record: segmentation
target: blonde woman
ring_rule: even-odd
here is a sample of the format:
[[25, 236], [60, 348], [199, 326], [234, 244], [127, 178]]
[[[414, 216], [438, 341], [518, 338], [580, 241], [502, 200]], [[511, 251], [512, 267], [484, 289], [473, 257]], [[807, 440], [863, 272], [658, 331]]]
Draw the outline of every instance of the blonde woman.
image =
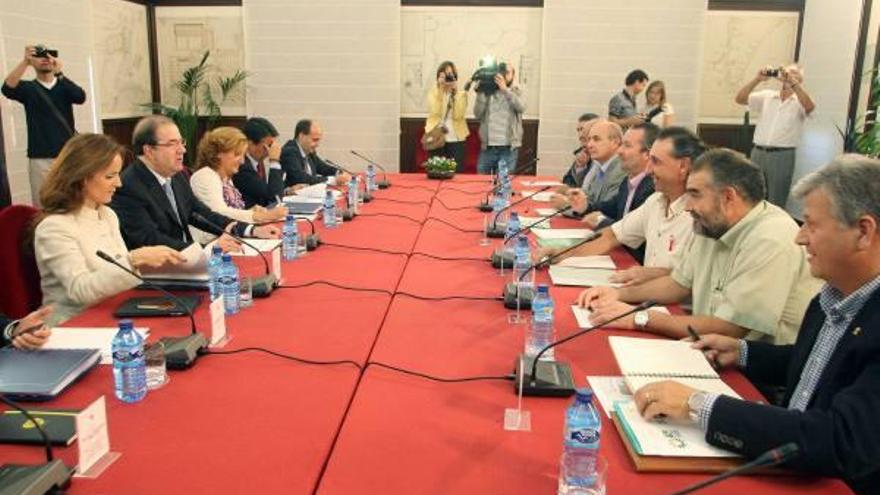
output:
[[114, 258], [121, 264], [135, 270], [142, 266], [157, 267], [186, 261], [180, 253], [167, 246], [148, 246], [128, 251], [121, 235], [117, 216], [108, 206], [116, 190], [121, 186], [120, 173], [124, 149], [107, 136], [94, 134], [79, 134], [67, 142], [51, 167], [41, 188], [40, 198], [44, 213], [38, 218], [34, 236], [35, 255], [40, 274], [44, 305], [52, 305], [55, 311], [45, 317], [46, 325], [51, 326], [64, 321], [77, 314], [86, 307], [138, 285], [137, 279], [97, 256], [98, 249]]
[[650, 122], [662, 128], [668, 127], [674, 125], [675, 119], [675, 113], [672, 105], [667, 102], [665, 85], [663, 81], [657, 80], [650, 83], [646, 90], [646, 100], [647, 106], [644, 113]]
[[459, 91], [458, 86], [458, 75], [454, 63], [450, 61], [442, 62], [436, 72], [436, 81], [427, 94], [428, 114], [425, 125], [425, 133], [441, 124], [445, 130], [445, 146], [428, 152], [429, 156], [442, 156], [454, 159], [457, 164], [457, 172], [463, 171], [466, 147], [465, 142], [469, 133], [465, 115], [468, 103], [468, 96], [467, 91]]
[[[247, 146], [247, 138], [239, 129], [231, 127], [218, 127], [206, 133], [202, 138], [198, 146], [197, 157], [197, 171], [190, 177], [190, 184], [194, 194], [198, 199], [212, 210], [234, 220], [250, 223], [263, 223], [283, 220], [287, 212], [283, 204], [270, 209], [257, 205], [250, 209], [245, 209], [245, 203], [241, 194], [231, 179], [238, 171], [243, 162]], [[210, 242], [215, 236], [191, 227], [194, 238], [202, 243]]]

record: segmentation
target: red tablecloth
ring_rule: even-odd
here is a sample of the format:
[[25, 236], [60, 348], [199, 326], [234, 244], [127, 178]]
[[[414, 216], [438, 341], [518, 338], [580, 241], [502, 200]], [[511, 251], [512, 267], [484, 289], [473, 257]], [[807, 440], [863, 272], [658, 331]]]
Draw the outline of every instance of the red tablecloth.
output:
[[[97, 480], [75, 480], [70, 492], [77, 493], [340, 493], [553, 493], [556, 486], [565, 400], [526, 398], [523, 406], [533, 414], [531, 433], [505, 432], [502, 428], [503, 409], [517, 405], [512, 382], [500, 380], [442, 384], [370, 365], [364, 373], [353, 365], [313, 366], [254, 352], [201, 358], [194, 369], [171, 373], [171, 383], [132, 406], [114, 399], [110, 367], [103, 366], [89, 374], [49, 406], [81, 408], [102, 394], [107, 396], [111, 446], [124, 455]], [[296, 261], [283, 263], [284, 286], [226, 321], [231, 340], [223, 350], [260, 347], [313, 360], [373, 361], [445, 377], [502, 376], [509, 374], [523, 346], [525, 325], [510, 325], [500, 301], [458, 299], [428, 302], [417, 297], [497, 297], [505, 280], [485, 261], [501, 240], [480, 245], [486, 215], [474, 209], [490, 185], [485, 177], [465, 176], [441, 183], [416, 176], [391, 176], [392, 188], [374, 193], [376, 200], [362, 207], [360, 217], [332, 231], [315, 224], [326, 245]], [[704, 478], [693, 475], [636, 474], [612, 425], [605, 421], [601, 453], [609, 459], [608, 493], [664, 493]], [[608, 331], [598, 331], [559, 349], [556, 356], [572, 364], [578, 385], [584, 385], [586, 374], [618, 374], [607, 343]], [[828, 480], [758, 477], [730, 480], [706, 493], [753, 492], [849, 493], [841, 483]], [[133, 292], [109, 299], [70, 321], [68, 326], [115, 326], [111, 311]], [[560, 337], [577, 329], [572, 313], [566, 309], [578, 292], [576, 288], [553, 288]], [[135, 325], [151, 327], [151, 339], [189, 331], [187, 318], [139, 319]], [[0, 458], [5, 462], [40, 462], [41, 450], [35, 447], [0, 446]], [[749, 399], [760, 396], [739, 373], [727, 372], [723, 378]], [[245, 274], [256, 275], [263, 269], [258, 259], [239, 260]], [[205, 304], [195, 314], [199, 330], [210, 328]], [[73, 464], [75, 448], [56, 449], [61, 457]], [[317, 283], [322, 281], [377, 291], [352, 291]], [[535, 202], [527, 201], [516, 210], [534, 215]], [[623, 253], [614, 253], [615, 261], [624, 266], [633, 262]], [[573, 226], [573, 220], [553, 219], [555, 226]], [[546, 271], [540, 271], [536, 280], [549, 281]], [[358, 250], [347, 247], [378, 249], [386, 252]], [[442, 260], [415, 253], [454, 259]]]

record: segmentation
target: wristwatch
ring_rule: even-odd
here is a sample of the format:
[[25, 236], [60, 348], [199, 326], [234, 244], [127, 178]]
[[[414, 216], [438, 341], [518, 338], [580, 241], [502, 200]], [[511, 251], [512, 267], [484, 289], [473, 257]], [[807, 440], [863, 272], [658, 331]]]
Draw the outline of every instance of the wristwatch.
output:
[[634, 324], [636, 328], [641, 330], [646, 328], [649, 322], [649, 315], [647, 310], [642, 310], [644, 311], [639, 311], [634, 314]]
[[695, 423], [699, 423], [699, 414], [707, 399], [708, 395], [706, 391], [696, 391], [690, 395], [687, 401], [690, 419]]

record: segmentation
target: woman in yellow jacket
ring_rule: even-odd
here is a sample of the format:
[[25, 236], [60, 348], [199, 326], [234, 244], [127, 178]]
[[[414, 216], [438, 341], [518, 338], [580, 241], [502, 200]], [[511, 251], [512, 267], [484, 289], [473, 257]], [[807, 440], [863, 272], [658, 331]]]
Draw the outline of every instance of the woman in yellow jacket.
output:
[[468, 103], [468, 97], [467, 92], [458, 90], [458, 75], [455, 65], [450, 61], [443, 61], [436, 71], [436, 83], [429, 91], [427, 96], [428, 108], [428, 115], [425, 125], [425, 133], [441, 124], [445, 129], [445, 146], [428, 152], [429, 156], [442, 156], [452, 158], [457, 162], [457, 172], [463, 171], [466, 147], [465, 142], [469, 132], [466, 121], [465, 115]]

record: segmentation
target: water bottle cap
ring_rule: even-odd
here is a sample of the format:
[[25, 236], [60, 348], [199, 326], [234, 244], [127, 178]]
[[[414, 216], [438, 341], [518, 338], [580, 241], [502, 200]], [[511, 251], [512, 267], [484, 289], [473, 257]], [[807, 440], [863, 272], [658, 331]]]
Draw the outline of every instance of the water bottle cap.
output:
[[519, 245], [522, 246], [528, 247], [528, 237], [527, 239], [524, 235], [523, 237], [519, 237], [517, 242], [518, 242]]
[[287, 215], [286, 217], [286, 221], [289, 222], [295, 222], [295, 216], [293, 215]]
[[121, 319], [123, 320], [119, 320], [119, 324], [118, 324], [120, 329], [133, 329], [133, 321], [130, 319]]
[[591, 402], [593, 395], [591, 388], [577, 388], [576, 391], [576, 400], [580, 402]]
[[224, 253], [222, 256], [222, 260], [224, 263], [229, 262], [231, 263], [232, 259], [231, 255], [228, 253]]
[[218, 255], [222, 254], [222, 249], [219, 245], [215, 244], [212, 248], [212, 255]]
[[518, 220], [518, 213], [516, 212], [511, 212], [510, 214], [510, 218], [511, 220], [515, 219]]
[[549, 294], [549, 286], [546, 284], [539, 284], [538, 287], [538, 292], [541, 293], [545, 293]]

